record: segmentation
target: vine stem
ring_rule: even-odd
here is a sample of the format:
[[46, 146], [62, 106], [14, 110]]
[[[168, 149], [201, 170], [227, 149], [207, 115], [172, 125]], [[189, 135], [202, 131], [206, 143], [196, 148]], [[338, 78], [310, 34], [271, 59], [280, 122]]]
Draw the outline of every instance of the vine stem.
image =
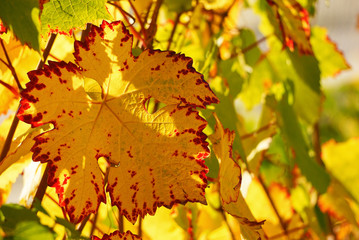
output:
[[241, 140], [243, 140], [254, 136], [258, 134], [263, 131], [264, 131], [268, 129], [272, 126], [278, 123], [275, 121], [271, 121], [273, 122], [270, 122], [266, 125], [263, 126], [255, 131], [241, 136]]
[[[77, 230], [78, 231], [81, 233], [83, 230], [88, 221], [89, 221], [91, 214], [88, 214], [82, 221]], [[90, 236], [92, 236], [94, 230], [91, 229], [91, 233]], [[95, 218], [94, 222], [95, 223], [91, 226], [95, 226], [96, 220]], [[94, 227], [92, 228], [95, 229]]]
[[2, 85], [9, 90], [17, 97], [19, 97], [19, 93], [14, 87], [7, 83], [1, 80], [0, 79], [0, 84]]
[[147, 47], [146, 44], [146, 42], [136, 30], [132, 25], [129, 20], [128, 21], [127, 15], [130, 15], [122, 9], [122, 7], [114, 3], [109, 2], [109, 4], [113, 6], [119, 10], [122, 15], [124, 19], [127, 23], [128, 24], [132, 34], [138, 39], [139, 39], [144, 46]]
[[147, 29], [148, 39], [146, 40], [146, 44], [148, 48], [152, 49], [153, 41], [155, 35], [157, 31], [157, 19], [159, 14], [159, 10], [163, 2], [163, 0], [157, 0], [156, 3], [153, 14], [152, 13], [151, 22], [149, 28]]
[[138, 235], [141, 239], [142, 237], [142, 219], [143, 218], [139, 217], [138, 232], [137, 236]]
[[[288, 232], [286, 233], [293, 233], [306, 228], [309, 226], [307, 225], [302, 225], [304, 226], [294, 228], [286, 231]], [[268, 240], [271, 240], [283, 237], [284, 235], [285, 237], [284, 233], [279, 233], [281, 234], [278, 234], [268, 238]]]
[[182, 14], [182, 11], [181, 13], [177, 13], [176, 16], [173, 28], [172, 29], [171, 34], [168, 41], [167, 50], [169, 50], [172, 43], [175, 32], [178, 25], [180, 21], [180, 18]]
[[140, 15], [137, 10], [134, 6], [132, 1], [128, 1], [135, 14], [136, 18], [137, 18], [139, 23], [141, 27], [141, 31], [143, 36], [146, 41], [147, 38], [147, 33], [143, 22]]
[[11, 71], [14, 78], [20, 91], [20, 93], [23, 89], [20, 82], [15, 70], [15, 69], [12, 64], [11, 60], [8, 54], [4, 44], [3, 41], [4, 40], [0, 38], [0, 43], [6, 58], [7, 62], [7, 66], [10, 70]]
[[[44, 173], [42, 177], [38, 188], [35, 195], [34, 199], [32, 203], [31, 208], [33, 208], [34, 203], [35, 199], [38, 199], [40, 203], [41, 203], [46, 191], [47, 185], [48, 172], [49, 168], [49, 164], [47, 164]], [[39, 64], [38, 62], [37, 70], [41, 69], [46, 61], [48, 57], [52, 47], [56, 38], [57, 34], [52, 33], [49, 38], [49, 40], [44, 50], [43, 55], [43, 59], [40, 59]], [[16, 115], [15, 118], [18, 122], [18, 119]]]

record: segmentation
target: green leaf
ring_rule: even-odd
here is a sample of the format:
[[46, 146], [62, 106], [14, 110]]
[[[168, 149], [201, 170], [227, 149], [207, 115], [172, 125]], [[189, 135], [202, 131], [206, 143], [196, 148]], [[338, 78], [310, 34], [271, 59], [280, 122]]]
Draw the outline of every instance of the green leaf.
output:
[[311, 42], [313, 49], [314, 53], [318, 60], [322, 78], [333, 77], [339, 73], [344, 70], [351, 69], [348, 63], [344, 57], [342, 52], [338, 49], [335, 43], [330, 40], [327, 34], [327, 29], [319, 27], [313, 27], [312, 30]]
[[[299, 122], [295, 113], [292, 106], [288, 103], [288, 99], [290, 98], [288, 86], [286, 86], [286, 92], [283, 96], [282, 100], [279, 101], [275, 107], [277, 111], [277, 115], [279, 123], [283, 136], [286, 140], [289, 146], [293, 148], [295, 155], [295, 161], [302, 173], [312, 184], [318, 191], [320, 193], [324, 193], [326, 190], [330, 182], [330, 178], [327, 172], [317, 163], [310, 157], [308, 152], [308, 148], [301, 130]], [[268, 99], [270, 101], [276, 101], [272, 100]]]
[[0, 224], [1, 227], [7, 236], [11, 236], [15, 239], [23, 240], [52, 239], [56, 238], [53, 231], [46, 226], [42, 225], [41, 224], [38, 217], [37, 218], [36, 212], [19, 205], [15, 204], [7, 204], [1, 206], [0, 210], [3, 214], [3, 218]]
[[112, 18], [107, 11], [104, 0], [95, 0], [91, 1], [81, 0], [51, 0], [45, 4], [42, 12], [41, 19], [42, 33], [55, 32], [69, 33], [72, 29], [77, 28], [85, 28], [86, 23], [93, 23], [99, 19], [110, 19]]
[[22, 222], [18, 223], [14, 232], [14, 239], [19, 240], [34, 240], [45, 239], [49, 240], [54, 239], [56, 235], [46, 226], [40, 224], [40, 223], [32, 221], [28, 221], [30, 222]]
[[294, 99], [294, 106], [295, 110], [299, 115], [302, 118], [309, 124], [312, 124], [318, 121], [320, 113], [320, 102], [321, 98], [320, 93], [320, 72], [318, 62], [314, 56], [310, 55], [303, 55], [299, 53], [296, 49], [294, 52], [287, 51], [288, 57], [290, 58], [292, 65], [291, 67], [294, 69], [294, 74], [286, 76], [293, 81], [295, 86]]
[[68, 231], [68, 232], [71, 237], [71, 238], [80, 239], [87, 239], [83, 237], [81, 237], [81, 233], [77, 230], [76, 231], [76, 226], [67, 220], [66, 220], [62, 218], [56, 217], [56, 223], [61, 225], [65, 227]]
[[0, 0], [0, 17], [3, 22], [5, 26], [9, 27], [14, 33], [16, 37], [20, 40], [22, 44], [26, 44], [38, 51], [40, 51], [39, 37], [40, 31], [40, 23], [39, 16], [40, 12], [39, 7], [39, 1], [37, 0]]
[[[205, 159], [205, 163], [209, 170], [208, 174], [207, 172], [207, 177], [213, 178], [214, 179], [218, 177], [219, 169], [219, 164], [218, 160], [215, 155], [216, 154], [210, 154], [210, 157], [209, 157]], [[211, 147], [211, 153], [213, 153], [213, 149]]]
[[3, 214], [5, 218], [4, 221], [1, 222], [1, 226], [5, 232], [10, 232], [15, 230], [17, 224], [18, 224], [25, 221], [38, 221], [38, 216], [37, 218], [36, 213], [22, 206], [15, 204], [4, 204], [6, 205], [2, 205], [0, 209]]

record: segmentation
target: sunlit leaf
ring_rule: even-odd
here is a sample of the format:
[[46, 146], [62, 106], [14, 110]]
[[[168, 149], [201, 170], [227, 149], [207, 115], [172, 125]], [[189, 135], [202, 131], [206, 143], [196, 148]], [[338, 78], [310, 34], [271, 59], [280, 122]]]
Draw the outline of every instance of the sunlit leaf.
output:
[[208, 138], [211, 140], [214, 153], [217, 157], [220, 162], [219, 176], [220, 192], [221, 199], [223, 203], [227, 203], [236, 202], [239, 194], [239, 190], [241, 182], [241, 170], [239, 164], [233, 159], [232, 152], [232, 147], [235, 135], [233, 131], [229, 131], [228, 129], [224, 129], [217, 116], [215, 116], [216, 124], [215, 133]]
[[[133, 224], [139, 215], [154, 214], [158, 206], [171, 207], [174, 203], [199, 202], [205, 203], [204, 193], [207, 169], [203, 162], [209, 153], [205, 135], [202, 131], [206, 125], [206, 121], [200, 117], [195, 109], [218, 101], [203, 78], [191, 65], [191, 59], [174, 53], [146, 50], [137, 59], [132, 56], [132, 37], [120, 22], [109, 24], [105, 21], [100, 28], [93, 26], [89, 36], [84, 43], [76, 42], [74, 54], [79, 67], [73, 63], [51, 62], [42, 69], [29, 73], [30, 82], [22, 95], [21, 108], [18, 116], [21, 120], [36, 126], [51, 122], [55, 128], [36, 137], [36, 142], [32, 149], [34, 161], [47, 162], [50, 166], [48, 184], [56, 188], [60, 201], [60, 205], [65, 207], [72, 222], [78, 222], [91, 212], [95, 212], [101, 202], [105, 202], [104, 178], [97, 162], [100, 157], [105, 157], [110, 166], [106, 191], [110, 193], [112, 204], [117, 206], [122, 214]], [[89, 78], [97, 81], [102, 90], [101, 100], [92, 99], [86, 92], [83, 85], [84, 78]], [[145, 106], [147, 101], [151, 97], [166, 105], [154, 113], [148, 113]]]
[[104, 0], [84, 1], [86, 0], [51, 0], [44, 4], [41, 16], [41, 25], [43, 34], [50, 32], [57, 32], [61, 33], [68, 34], [75, 28], [80, 28], [84, 29], [86, 27], [86, 23], [93, 23], [100, 19], [111, 19], [111, 17], [107, 11]]
[[265, 220], [259, 221], [257, 222], [252, 213], [250, 208], [248, 206], [241, 193], [240, 193], [236, 202], [233, 202], [228, 204], [224, 204], [223, 207], [224, 210], [233, 216], [237, 219], [241, 226], [241, 234], [246, 237], [244, 238], [250, 240], [265, 239], [264, 237], [264, 233], [262, 227], [263, 223], [264, 225]]
[[315, 27], [312, 30], [312, 35], [310, 40], [313, 47], [314, 54], [318, 60], [321, 73], [321, 78], [333, 77], [339, 73], [344, 70], [351, 69], [347, 61], [344, 57], [342, 52], [338, 48], [336, 44], [331, 40], [327, 34], [327, 30], [325, 28]]
[[[157, 210], [156, 214], [153, 216], [146, 216], [143, 221], [142, 224], [144, 234], [151, 239], [165, 240], [168, 239], [185, 239], [187, 232], [183, 228], [184, 226], [179, 224], [182, 218], [182, 214], [179, 214], [177, 210], [177, 206], [175, 206], [170, 210], [165, 208], [161, 208]], [[188, 220], [185, 215], [183, 221], [187, 221], [188, 225]], [[153, 226], [155, 226], [162, 226], [159, 228]]]
[[350, 205], [356, 204], [351, 198], [350, 196], [340, 183], [332, 180], [332, 182], [328, 189], [326, 193], [320, 196], [319, 201], [319, 206], [322, 211], [328, 213], [335, 218], [339, 220], [347, 219], [353, 226], [357, 226], [357, 222], [355, 214]]
[[359, 190], [355, 187], [359, 184], [359, 180], [358, 176], [359, 172], [358, 162], [357, 160], [359, 156], [359, 138], [352, 138], [347, 141], [341, 143], [337, 143], [333, 140], [328, 142], [323, 145], [322, 150], [322, 155], [323, 161], [328, 170], [335, 176], [353, 197], [358, 204], [359, 202]]

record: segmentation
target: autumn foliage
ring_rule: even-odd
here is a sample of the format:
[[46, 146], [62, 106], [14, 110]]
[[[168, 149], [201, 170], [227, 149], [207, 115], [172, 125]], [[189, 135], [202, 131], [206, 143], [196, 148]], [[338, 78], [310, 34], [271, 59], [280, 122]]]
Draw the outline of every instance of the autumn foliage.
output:
[[[356, 161], [359, 153], [347, 149], [358, 149], [358, 139], [333, 139], [325, 143], [321, 141], [328, 136], [322, 126], [324, 94], [320, 82], [350, 68], [343, 55], [322, 26], [310, 26], [310, 18], [314, 15], [315, 1], [280, 0], [172, 1], [162, 0], [94, 1], [70, 0], [30, 1], [20, 6], [20, 0], [3, 3], [0, 12], [0, 115], [0, 174], [0, 237], [26, 239], [318, 239], [347, 239], [359, 237], [359, 197], [356, 187], [358, 172]], [[246, 8], [261, 18], [260, 34], [255, 34], [254, 29], [238, 27], [239, 16]], [[10, 193], [20, 193], [16, 203], [9, 197]], [[16, 180], [25, 182], [17, 188]]]

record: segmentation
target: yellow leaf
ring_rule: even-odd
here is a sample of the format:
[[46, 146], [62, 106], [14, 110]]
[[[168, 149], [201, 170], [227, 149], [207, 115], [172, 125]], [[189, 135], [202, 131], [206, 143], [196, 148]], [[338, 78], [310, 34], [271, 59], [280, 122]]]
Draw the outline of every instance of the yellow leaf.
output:
[[[54, 128], [36, 137], [32, 149], [34, 161], [47, 162], [50, 166], [48, 184], [56, 188], [61, 206], [64, 206], [72, 222], [78, 223], [88, 214], [96, 212], [100, 203], [105, 201], [104, 178], [107, 185], [106, 191], [110, 193], [112, 204], [118, 207], [121, 214], [134, 224], [139, 215], [154, 214], [157, 208], [161, 206], [171, 207], [174, 203], [198, 202], [205, 203], [204, 190], [207, 184], [206, 176], [207, 168], [204, 164], [204, 160], [209, 154], [206, 136], [202, 131], [206, 126], [206, 121], [199, 116], [196, 107], [204, 108], [209, 104], [219, 102], [201, 75], [192, 68], [192, 59], [172, 52], [146, 50], [138, 57], [132, 57], [132, 37], [121, 22], [108, 23], [104, 21], [101, 27], [93, 26], [85, 42], [76, 42], [74, 55], [77, 63], [51, 62], [41, 70], [29, 72], [30, 82], [22, 93], [21, 108], [17, 117], [35, 127], [47, 123], [52, 123]], [[84, 89], [84, 79], [94, 79], [99, 85], [102, 93], [94, 99]], [[153, 113], [147, 112], [146, 102], [151, 98], [163, 103], [164, 107]], [[106, 179], [97, 162], [101, 156], [107, 159], [109, 168]]]
[[220, 161], [219, 180], [222, 205], [224, 210], [236, 218], [241, 225], [241, 229], [242, 235], [246, 236], [247, 239], [256, 239], [260, 238], [264, 239], [264, 234], [261, 226], [264, 221], [258, 222], [255, 220], [240, 191], [241, 177], [241, 170], [237, 162], [234, 161], [232, 157], [232, 146], [234, 138], [234, 132], [228, 131], [230, 130], [224, 128], [215, 114], [216, 123], [217, 122], [214, 134], [209, 137], [213, 145], [213, 149], [217, 157]]
[[359, 138], [352, 138], [345, 142], [341, 143], [337, 143], [333, 140], [323, 144], [322, 151], [322, 157], [326, 167], [341, 183], [350, 193], [357, 202], [359, 202], [359, 192], [357, 186], [359, 186], [359, 161], [358, 163], [359, 155]]
[[265, 220], [264, 220], [257, 222], [242, 195], [240, 193], [237, 200], [238, 201], [223, 205], [224, 210], [236, 218], [241, 225], [241, 234], [246, 237], [245, 238], [245, 239], [252, 240], [265, 239], [264, 234], [262, 227], [262, 226], [265, 222]]
[[347, 192], [339, 182], [335, 180], [332, 180], [331, 184], [325, 194], [320, 195], [319, 199], [318, 204], [321, 210], [328, 213], [333, 217], [339, 220], [345, 219], [355, 227], [359, 222], [359, 215], [356, 220], [355, 212], [351, 209], [351, 205], [357, 204], [350, 198]]
[[213, 150], [220, 163], [219, 175], [220, 193], [222, 204], [227, 203], [236, 202], [239, 194], [241, 181], [241, 170], [237, 162], [233, 159], [232, 154], [232, 147], [235, 135], [234, 131], [230, 131], [229, 129], [224, 129], [223, 126], [216, 115], [214, 115], [216, 120], [215, 133], [209, 137], [212, 143]]

